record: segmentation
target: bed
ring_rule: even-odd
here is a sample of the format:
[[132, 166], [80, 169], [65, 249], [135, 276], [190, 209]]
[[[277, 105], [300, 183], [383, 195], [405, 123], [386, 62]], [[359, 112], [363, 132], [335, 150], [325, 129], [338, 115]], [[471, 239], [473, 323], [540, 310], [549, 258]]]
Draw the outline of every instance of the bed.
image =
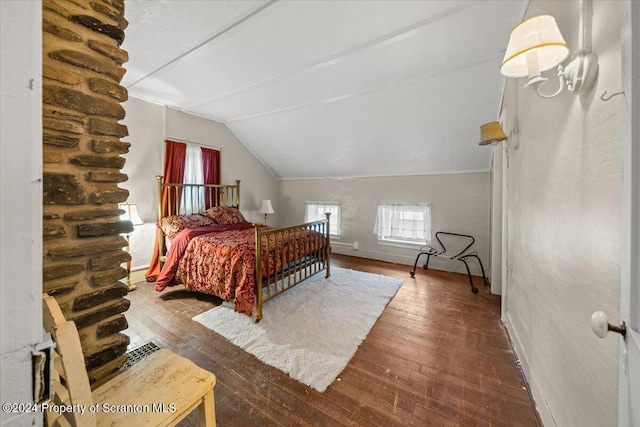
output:
[[[235, 311], [254, 316], [257, 323], [262, 317], [263, 304], [323, 270], [328, 278], [330, 274], [330, 254], [329, 213], [323, 220], [282, 228], [273, 228], [262, 224], [246, 222], [240, 211], [240, 181], [230, 185], [164, 183], [161, 175], [157, 176], [158, 194], [158, 254], [162, 266], [160, 275], [156, 281], [156, 290], [161, 291], [170, 286], [183, 285], [187, 290], [215, 295], [226, 301], [233, 301]], [[171, 242], [165, 257], [166, 242]]]

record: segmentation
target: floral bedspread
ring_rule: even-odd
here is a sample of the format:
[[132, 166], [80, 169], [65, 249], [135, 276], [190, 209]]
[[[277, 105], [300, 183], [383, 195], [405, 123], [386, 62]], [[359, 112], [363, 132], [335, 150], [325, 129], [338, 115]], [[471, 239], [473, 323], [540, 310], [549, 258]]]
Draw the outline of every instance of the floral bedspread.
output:
[[[168, 282], [168, 287], [180, 283], [189, 290], [215, 295], [227, 301], [234, 301], [234, 310], [251, 316], [255, 300], [255, 229], [250, 228], [213, 232], [192, 237], [174, 269], [176, 274]], [[300, 230], [294, 233], [272, 236], [268, 240], [264, 237], [261, 245], [262, 269], [262, 276], [271, 275], [287, 263], [325, 246], [325, 238], [321, 234], [305, 230]], [[264, 262], [267, 246], [269, 253], [269, 266]], [[163, 271], [171, 266], [164, 264]], [[270, 229], [266, 225], [263, 230]]]

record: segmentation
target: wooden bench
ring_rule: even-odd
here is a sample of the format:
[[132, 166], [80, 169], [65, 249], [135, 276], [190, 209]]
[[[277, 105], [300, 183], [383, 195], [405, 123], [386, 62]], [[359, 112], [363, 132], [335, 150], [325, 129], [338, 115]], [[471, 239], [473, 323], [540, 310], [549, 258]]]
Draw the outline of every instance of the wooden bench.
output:
[[[47, 426], [160, 426], [175, 425], [197, 407], [201, 426], [215, 426], [214, 388], [216, 379], [213, 374], [197, 366], [189, 360], [164, 349], [157, 351], [97, 388], [91, 392], [78, 332], [74, 322], [65, 319], [55, 299], [49, 295], [43, 294], [43, 316], [45, 330], [51, 334], [56, 344], [54, 364], [52, 402], [44, 406]], [[71, 405], [72, 411], [59, 414], [52, 405]]]

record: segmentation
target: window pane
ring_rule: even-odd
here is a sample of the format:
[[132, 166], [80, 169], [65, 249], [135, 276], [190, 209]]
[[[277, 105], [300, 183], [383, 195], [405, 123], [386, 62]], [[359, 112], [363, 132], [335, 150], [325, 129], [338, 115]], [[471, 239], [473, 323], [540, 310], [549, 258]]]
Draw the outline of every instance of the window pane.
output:
[[431, 229], [430, 205], [402, 205], [380, 204], [378, 207], [378, 211], [374, 233], [382, 240], [396, 240], [420, 243], [424, 244], [430, 241]]
[[305, 202], [305, 222], [309, 222], [323, 220], [326, 218], [325, 213], [327, 212], [331, 213], [330, 222], [330, 235], [339, 236], [341, 231], [340, 225], [341, 223], [341, 208], [340, 204], [331, 202]]
[[[204, 179], [202, 161], [202, 156], [200, 147], [194, 144], [188, 143], [186, 151], [184, 177], [183, 182], [186, 184], [204, 184]], [[204, 208], [204, 187], [190, 187], [188, 186], [183, 189], [181, 201], [181, 213], [185, 214], [201, 212]]]

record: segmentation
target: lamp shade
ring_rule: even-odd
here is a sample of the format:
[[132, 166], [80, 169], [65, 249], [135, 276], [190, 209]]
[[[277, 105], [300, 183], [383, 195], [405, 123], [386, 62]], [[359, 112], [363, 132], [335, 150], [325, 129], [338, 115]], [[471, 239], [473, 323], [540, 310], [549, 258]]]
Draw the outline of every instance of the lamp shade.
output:
[[494, 142], [499, 142], [507, 139], [507, 137], [503, 130], [501, 126], [498, 121], [494, 121], [481, 125], [481, 139], [479, 143], [480, 146], [488, 145]]
[[120, 209], [124, 210], [124, 214], [120, 215], [120, 220], [125, 221], [131, 221], [132, 225], [137, 226], [135, 225], [140, 225], [144, 224], [140, 217], [138, 213], [136, 204], [125, 203], [121, 203], [118, 205]]
[[271, 200], [262, 200], [262, 204], [260, 208], [259, 213], [265, 214], [270, 214], [274, 213], [273, 206], [272, 208]]
[[549, 15], [537, 15], [523, 21], [514, 28], [511, 33], [508, 46], [502, 63], [501, 72], [505, 76], [514, 78], [539, 75], [543, 71], [554, 68], [566, 59], [570, 51], [558, 27], [554, 17]]

